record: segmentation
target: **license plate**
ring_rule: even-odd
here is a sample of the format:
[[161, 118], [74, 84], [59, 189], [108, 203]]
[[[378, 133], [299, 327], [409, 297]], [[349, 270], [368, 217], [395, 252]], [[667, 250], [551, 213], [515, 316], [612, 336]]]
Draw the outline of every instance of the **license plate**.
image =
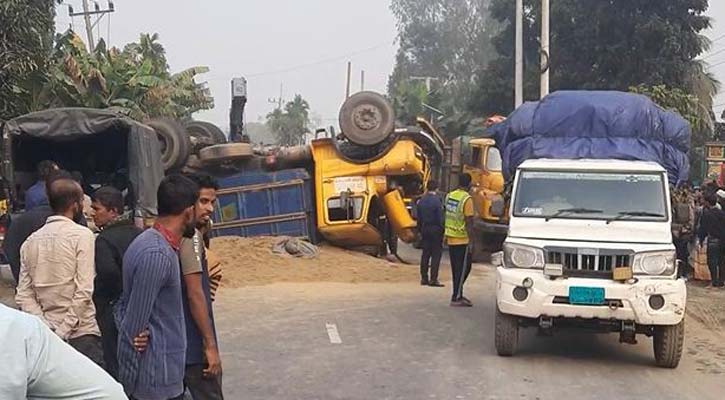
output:
[[569, 300], [570, 304], [589, 305], [601, 305], [605, 303], [605, 292], [604, 288], [586, 287], [569, 287]]

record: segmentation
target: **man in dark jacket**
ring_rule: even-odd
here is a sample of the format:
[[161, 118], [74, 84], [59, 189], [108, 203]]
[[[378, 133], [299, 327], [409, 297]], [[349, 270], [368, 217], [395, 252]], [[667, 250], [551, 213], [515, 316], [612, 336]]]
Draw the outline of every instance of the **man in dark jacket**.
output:
[[421, 285], [426, 285], [434, 287], [444, 287], [438, 280], [439, 267], [441, 258], [444, 229], [444, 225], [443, 207], [441, 198], [437, 192], [438, 186], [436, 182], [432, 180], [427, 183], [427, 191], [419, 201], [417, 205], [417, 221], [422, 240], [422, 255], [420, 265], [421, 281]]
[[702, 243], [707, 237], [707, 250], [708, 266], [710, 270], [713, 287], [721, 287], [725, 286], [725, 260], [723, 256], [723, 250], [725, 243], [725, 213], [723, 210], [716, 208], [717, 199], [715, 194], [707, 194], [704, 198], [704, 207], [700, 219], [698, 235], [699, 242]]
[[122, 291], [122, 267], [123, 257], [130, 243], [141, 233], [141, 229], [137, 228], [130, 217], [123, 215], [124, 205], [123, 197], [120, 191], [112, 187], [102, 187], [95, 192], [92, 199], [93, 218], [96, 225], [101, 231], [95, 242], [95, 258], [96, 276], [94, 284], [93, 300], [96, 308], [96, 318], [101, 331], [105, 365], [108, 373], [116, 379], [118, 364], [116, 354], [118, 334], [113, 315], [113, 305], [118, 299]]

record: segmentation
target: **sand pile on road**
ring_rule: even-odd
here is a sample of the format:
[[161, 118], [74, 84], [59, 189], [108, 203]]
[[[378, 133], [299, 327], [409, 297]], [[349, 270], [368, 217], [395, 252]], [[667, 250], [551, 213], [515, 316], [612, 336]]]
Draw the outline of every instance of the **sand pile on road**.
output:
[[280, 282], [334, 282], [351, 283], [374, 282], [398, 282], [415, 281], [419, 279], [418, 266], [391, 263], [385, 260], [327, 245], [321, 245], [319, 254], [316, 258], [306, 259], [272, 253], [272, 247], [281, 239], [276, 237], [223, 237], [212, 240], [211, 249], [223, 262], [223, 272], [222, 287], [231, 287], [257, 286]]

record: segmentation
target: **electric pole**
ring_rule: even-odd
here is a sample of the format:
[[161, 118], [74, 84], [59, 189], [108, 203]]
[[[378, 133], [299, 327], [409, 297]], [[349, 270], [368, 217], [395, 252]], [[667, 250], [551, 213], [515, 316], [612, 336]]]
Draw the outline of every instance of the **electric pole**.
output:
[[515, 42], [515, 107], [518, 108], [523, 102], [523, 0], [516, 0], [516, 25], [515, 29], [516, 33]]
[[347, 70], [346, 89], [346, 99], [350, 97], [351, 76], [351, 72], [352, 66], [351, 62], [348, 62], [347, 66]]
[[[75, 12], [71, 5], [68, 6], [70, 17], [83, 16], [85, 23], [89, 49], [92, 53], [95, 48], [95, 43], [93, 35], [93, 29], [97, 26], [100, 21], [106, 14], [112, 14], [115, 10], [115, 6], [112, 0], [109, 0], [107, 9], [101, 9], [98, 3], [94, 1], [94, 10], [90, 10], [89, 4], [88, 0], [83, 0], [83, 12]], [[99, 15], [95, 22], [91, 22], [91, 15]]]
[[365, 71], [363, 70], [361, 70], [361, 91], [364, 91], [365, 89]]
[[92, 26], [90, 16], [90, 11], [88, 3], [88, 0], [83, 0], [83, 13], [86, 29], [88, 40], [90, 52], [94, 52], [95, 42], [93, 36]]
[[273, 98], [268, 98], [268, 103], [273, 103], [271, 104], [277, 103], [277, 109], [281, 110], [284, 102], [283, 95], [283, 83], [281, 83], [280, 86], [280, 94], [278, 98], [277, 99]]
[[542, 0], [542, 20], [541, 24], [542, 28], [541, 37], [541, 72], [540, 93], [540, 97], [542, 98], [549, 94], [549, 90], [550, 82], [549, 78], [550, 56], [550, 42], [549, 38], [550, 32], [550, 0]]

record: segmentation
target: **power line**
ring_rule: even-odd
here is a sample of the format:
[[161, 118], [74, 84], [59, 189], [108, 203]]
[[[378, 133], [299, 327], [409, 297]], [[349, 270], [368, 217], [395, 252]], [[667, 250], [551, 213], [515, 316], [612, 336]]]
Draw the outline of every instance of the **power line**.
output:
[[376, 50], [389, 44], [388, 41], [375, 46], [349, 53], [308, 63], [297, 65], [282, 69], [271, 71], [261, 72], [247, 75], [248, 78], [279, 74], [290, 72], [314, 66], [320, 65], [345, 59], [353, 56], [362, 54]]
[[713, 44], [719, 41], [720, 40], [725, 39], [725, 34], [724, 34], [720, 36], [719, 36], [716, 38], [711, 40], [711, 44]]
[[717, 51], [713, 53], [711, 53], [706, 56], [702, 58], [702, 60], [706, 60], [714, 56], [722, 53], [725, 52], [725, 48], [722, 49]]
[[720, 65], [721, 65], [725, 64], [725, 60], [723, 61], [721, 61], [715, 64], [710, 65], [709, 68], [711, 68], [711, 69]]

